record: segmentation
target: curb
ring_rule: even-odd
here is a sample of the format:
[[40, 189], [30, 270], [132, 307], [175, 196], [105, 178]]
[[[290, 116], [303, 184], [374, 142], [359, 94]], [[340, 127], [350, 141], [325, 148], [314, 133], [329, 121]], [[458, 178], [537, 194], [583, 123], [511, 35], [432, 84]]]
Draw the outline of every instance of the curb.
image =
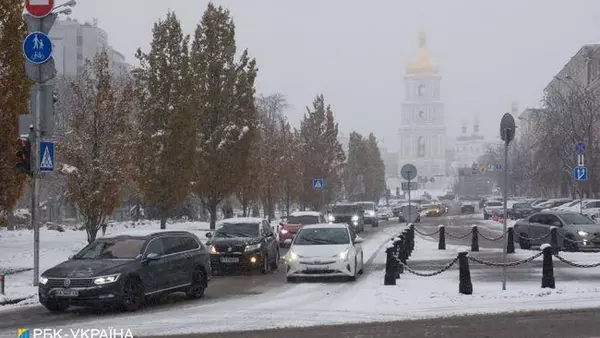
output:
[[12, 269], [11, 268], [4, 270], [5, 269], [0, 269], [0, 274], [4, 274], [6, 276], [13, 275], [18, 273], [25, 272], [33, 270], [33, 268], [22, 268]]
[[0, 306], [10, 305], [17, 304], [25, 300], [35, 297], [34, 294], [33, 296], [17, 298], [8, 300], [6, 301], [0, 302]]

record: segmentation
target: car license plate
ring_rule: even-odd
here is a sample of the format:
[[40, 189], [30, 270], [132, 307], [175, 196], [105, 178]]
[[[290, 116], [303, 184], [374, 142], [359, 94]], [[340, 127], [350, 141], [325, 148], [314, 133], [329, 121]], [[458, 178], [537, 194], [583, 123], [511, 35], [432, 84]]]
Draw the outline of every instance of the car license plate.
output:
[[56, 296], [61, 297], [77, 297], [78, 295], [78, 290], [66, 289], [60, 289], [55, 292], [55, 294]]
[[239, 263], [239, 258], [237, 257], [222, 257], [221, 260], [222, 263]]
[[329, 269], [329, 267], [327, 266], [307, 266], [306, 269], [312, 271], [324, 271]]

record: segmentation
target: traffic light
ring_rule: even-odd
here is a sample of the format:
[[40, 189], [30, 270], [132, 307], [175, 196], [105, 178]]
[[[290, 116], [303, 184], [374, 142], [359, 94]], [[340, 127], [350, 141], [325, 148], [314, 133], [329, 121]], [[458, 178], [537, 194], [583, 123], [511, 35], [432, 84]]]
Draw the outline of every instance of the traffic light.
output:
[[31, 143], [29, 138], [19, 138], [17, 142], [17, 153], [16, 151], [17, 161], [16, 168], [21, 172], [28, 175], [31, 175]]

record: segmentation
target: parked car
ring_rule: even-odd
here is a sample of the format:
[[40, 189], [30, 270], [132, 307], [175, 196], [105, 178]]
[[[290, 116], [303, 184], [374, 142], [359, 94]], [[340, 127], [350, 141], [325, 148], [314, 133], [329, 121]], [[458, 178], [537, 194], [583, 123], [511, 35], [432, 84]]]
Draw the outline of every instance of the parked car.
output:
[[363, 273], [364, 267], [364, 258], [362, 246], [363, 239], [358, 236], [353, 227], [341, 222], [340, 224], [325, 224], [311, 225], [303, 227], [296, 236], [286, 257], [287, 272], [286, 277], [288, 282], [293, 281], [298, 277], [347, 277], [351, 280], [356, 280], [357, 276]]
[[379, 219], [377, 215], [377, 208], [376, 203], [367, 201], [356, 202], [361, 207], [364, 212], [364, 220], [365, 224], [369, 224], [373, 227], [378, 227], [379, 223]]
[[538, 212], [549, 209], [557, 207], [563, 205], [567, 203], [572, 202], [572, 199], [560, 198], [558, 199], [552, 199], [542, 203], [537, 204], [533, 207], [534, 211]]
[[64, 312], [71, 306], [98, 307], [115, 306], [127, 311], [134, 311], [140, 308], [147, 297], [182, 291], [190, 298], [199, 298], [203, 296], [211, 275], [211, 268], [208, 249], [204, 246], [197, 236], [187, 231], [146, 231], [134, 230], [120, 234], [98, 238], [69, 259], [43, 272], [40, 277], [38, 290], [40, 303], [53, 312]]
[[353, 227], [355, 232], [359, 233], [364, 231], [364, 211], [359, 204], [353, 203], [341, 203], [333, 206], [331, 212], [329, 216], [329, 223], [341, 223], [348, 224]]
[[489, 219], [493, 216], [500, 216], [503, 211], [503, 202], [494, 200], [490, 200], [485, 203], [485, 205], [483, 209], [483, 215], [485, 220]]
[[596, 223], [588, 217], [574, 212], [543, 211], [534, 214], [525, 219], [517, 221], [514, 226], [514, 230], [517, 235], [514, 240], [519, 243], [521, 249], [530, 249], [534, 246], [538, 246], [548, 242], [548, 238], [538, 239], [549, 233], [552, 227], [556, 227], [558, 232], [558, 246], [567, 251], [576, 251], [591, 250], [596, 251], [600, 249], [600, 225]]
[[507, 210], [508, 215], [510, 219], [516, 220], [517, 219], [521, 219], [529, 216], [535, 212], [533, 208], [530, 203], [524, 202], [517, 202], [512, 205], [512, 207]]
[[287, 222], [280, 225], [278, 240], [280, 247], [288, 247], [291, 245], [293, 238], [297, 233], [303, 226], [315, 224], [326, 223], [325, 217], [322, 213], [313, 211], [305, 211], [303, 212], [297, 212], [291, 213], [289, 217], [287, 218]]
[[383, 220], [387, 221], [392, 217], [393, 217], [391, 209], [388, 207], [378, 207], [377, 211], [377, 215], [379, 220]]
[[264, 274], [272, 270], [277, 270], [280, 258], [278, 243], [272, 228], [268, 222], [261, 218], [234, 218], [224, 220], [219, 223], [215, 232], [206, 234], [210, 254], [213, 273], [217, 274], [223, 271], [246, 271], [259, 270]]
[[461, 214], [471, 214], [475, 213], [475, 204], [472, 202], [463, 202], [461, 205]]

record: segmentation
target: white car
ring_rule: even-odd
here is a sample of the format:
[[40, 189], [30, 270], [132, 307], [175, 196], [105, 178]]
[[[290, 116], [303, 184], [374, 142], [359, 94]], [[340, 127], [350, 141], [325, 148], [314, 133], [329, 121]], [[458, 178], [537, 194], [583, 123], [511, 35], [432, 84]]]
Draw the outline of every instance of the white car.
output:
[[316, 224], [303, 227], [297, 234], [285, 259], [287, 267], [287, 282], [292, 281], [299, 277], [307, 278], [314, 277], [347, 277], [351, 280], [356, 280], [357, 276], [363, 273], [364, 267], [364, 261], [362, 245], [363, 239], [357, 236], [352, 227], [345, 224]]

